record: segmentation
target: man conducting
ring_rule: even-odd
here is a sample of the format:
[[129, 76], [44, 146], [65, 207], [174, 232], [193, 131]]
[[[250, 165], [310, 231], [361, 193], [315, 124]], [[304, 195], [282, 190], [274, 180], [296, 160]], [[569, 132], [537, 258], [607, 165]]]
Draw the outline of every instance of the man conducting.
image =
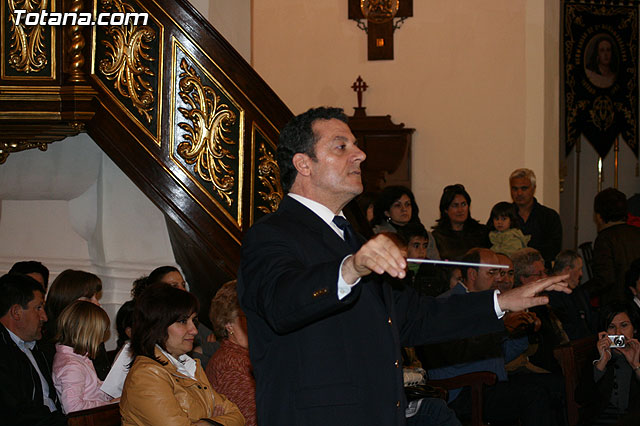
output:
[[394, 289], [383, 280], [382, 273], [399, 278], [405, 277], [406, 262], [397, 246], [387, 236], [379, 235], [365, 243], [353, 230], [342, 214], [343, 207], [363, 190], [360, 167], [365, 158], [347, 124], [347, 119], [340, 108], [316, 108], [297, 116], [283, 128], [276, 153], [285, 196], [276, 212], [260, 220], [247, 232], [243, 244], [238, 286], [240, 303], [248, 321], [250, 354], [255, 373], [258, 422], [262, 425], [405, 425], [405, 403], [400, 347], [462, 338], [502, 330], [502, 313], [547, 302], [547, 297], [535, 295], [543, 290], [568, 290], [561, 277], [551, 278], [500, 294], [492, 290], [457, 296], [444, 300], [421, 297], [408, 288]]

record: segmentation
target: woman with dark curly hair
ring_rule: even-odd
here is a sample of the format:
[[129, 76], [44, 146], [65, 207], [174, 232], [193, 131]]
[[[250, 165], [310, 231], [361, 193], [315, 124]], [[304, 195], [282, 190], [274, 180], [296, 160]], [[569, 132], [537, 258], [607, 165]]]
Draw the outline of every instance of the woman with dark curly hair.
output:
[[487, 228], [471, 217], [470, 212], [471, 197], [462, 184], [454, 184], [444, 188], [439, 204], [440, 216], [432, 232], [435, 239], [442, 259], [453, 260], [459, 260], [469, 249], [477, 247], [486, 248], [490, 247]]
[[244, 419], [236, 405], [214, 390], [210, 384], [199, 361], [191, 358], [186, 354], [192, 350], [197, 330], [198, 301], [192, 294], [162, 283], [149, 286], [137, 299], [135, 304], [131, 346], [135, 358], [125, 382], [120, 405], [120, 410], [124, 425], [195, 425], [204, 426], [212, 424], [233, 425], [244, 425]]

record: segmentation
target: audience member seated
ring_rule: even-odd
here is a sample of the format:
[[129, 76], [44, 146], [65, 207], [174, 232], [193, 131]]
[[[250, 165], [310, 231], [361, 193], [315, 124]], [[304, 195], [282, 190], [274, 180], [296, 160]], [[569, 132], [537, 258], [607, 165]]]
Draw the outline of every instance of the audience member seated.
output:
[[470, 249], [476, 247], [488, 248], [490, 244], [487, 228], [471, 217], [470, 212], [471, 197], [461, 184], [445, 186], [439, 203], [440, 217], [433, 229], [432, 235], [436, 241], [441, 259], [458, 260]]
[[500, 269], [493, 288], [504, 292], [513, 288], [514, 284], [514, 266], [513, 262], [510, 257], [505, 254], [501, 253], [496, 253], [498, 260], [498, 264], [508, 266], [508, 269]]
[[[537, 332], [529, 331], [529, 340], [534, 343], [538, 343], [538, 349], [535, 354], [529, 357], [530, 361], [535, 365], [543, 368], [548, 371], [559, 373], [561, 370], [553, 354], [553, 349], [559, 345], [568, 342], [569, 338], [564, 330], [560, 321], [555, 315], [548, 305], [542, 305], [531, 309], [536, 315], [541, 322], [541, 329]], [[512, 257], [514, 265], [514, 285], [517, 287], [547, 277], [544, 264], [544, 260], [539, 251], [533, 248], [524, 248], [515, 253]]]
[[53, 381], [64, 412], [68, 413], [92, 408], [111, 403], [113, 398], [99, 389], [103, 382], [98, 378], [91, 360], [96, 356], [99, 346], [108, 339], [110, 323], [108, 316], [103, 309], [87, 301], [75, 301], [63, 310], [58, 320], [58, 331], [56, 349], [52, 370]]
[[124, 426], [139, 425], [200, 425], [221, 424], [226, 426], [244, 425], [244, 419], [237, 406], [212, 388], [199, 361], [191, 358], [186, 354], [192, 350], [197, 330], [198, 301], [191, 293], [174, 288], [166, 284], [159, 283], [150, 286], [136, 299], [131, 344], [135, 359], [124, 385], [120, 408]]
[[519, 228], [519, 223], [516, 211], [512, 203], [505, 202], [499, 202], [492, 208], [487, 225], [489, 232], [489, 238], [492, 245], [490, 249], [497, 253], [503, 253], [509, 256], [518, 250], [526, 247], [531, 237], [525, 236]]
[[253, 371], [249, 357], [247, 329], [246, 318], [239, 305], [236, 289], [236, 280], [226, 283], [218, 290], [210, 305], [210, 318], [217, 341], [221, 342], [221, 346], [212, 357], [206, 367], [206, 374], [213, 387], [237, 405], [245, 419], [248, 426], [256, 426], [255, 380], [253, 376]]
[[20, 274], [6, 274], [0, 278], [0, 343], [0, 421], [4, 424], [16, 426], [55, 426], [67, 424], [53, 384], [49, 367], [52, 360], [46, 358], [44, 353], [40, 350], [38, 342], [42, 337], [42, 328], [47, 319], [44, 307], [44, 289], [37, 281], [30, 277]]
[[118, 336], [117, 335], [116, 349], [119, 351], [130, 341], [133, 322], [133, 316], [135, 303], [133, 300], [129, 300], [121, 306], [116, 315], [116, 329]]
[[126, 302], [121, 306], [116, 315], [116, 329], [118, 334], [117, 343], [117, 354], [110, 370], [100, 389], [112, 397], [117, 399], [121, 396], [124, 383], [133, 359], [130, 342], [133, 324], [133, 315], [135, 302], [132, 300]]
[[369, 225], [373, 226], [372, 224], [374, 217], [374, 201], [378, 198], [379, 194], [375, 192], [364, 192], [356, 198], [358, 205], [365, 216], [366, 220]]
[[579, 254], [573, 250], [563, 250], [556, 257], [552, 271], [553, 275], [569, 275], [566, 281], [571, 289], [573, 290], [571, 294], [562, 293], [562, 295], [557, 293], [549, 294], [549, 303], [558, 319], [561, 321], [562, 325], [570, 340], [575, 340], [594, 335], [596, 332], [597, 321], [595, 312], [593, 312], [590, 303], [590, 298], [584, 287], [580, 284], [583, 273], [583, 261]]
[[[576, 390], [576, 401], [588, 410], [586, 415], [594, 425], [611, 424], [640, 424], [640, 345], [637, 339], [637, 332], [639, 324], [637, 315], [629, 304], [622, 302], [615, 302], [602, 308], [597, 345], [599, 359], [593, 361], [593, 366], [589, 366], [589, 371], [585, 371]], [[610, 336], [621, 336], [625, 337], [624, 347], [616, 347]]]
[[[146, 278], [142, 277], [134, 282], [132, 292], [134, 299], [143, 292], [145, 288], [151, 285], [159, 283], [164, 283], [176, 288], [183, 290], [188, 291], [187, 285], [181, 273], [176, 267], [170, 266], [162, 266], [153, 270]], [[219, 348], [220, 344], [215, 340], [215, 336], [211, 330], [199, 321], [198, 326], [198, 334], [194, 342], [194, 348], [190, 355], [195, 358], [199, 359], [203, 365], [206, 365], [213, 354]]]
[[[524, 372], [531, 372], [538, 373], [547, 371], [534, 365], [530, 362], [528, 357], [537, 351], [537, 345], [530, 345], [527, 333], [530, 331], [535, 332], [539, 331], [541, 326], [541, 322], [533, 312], [522, 311], [506, 313], [503, 319], [508, 336], [503, 342], [502, 345], [505, 363], [505, 368], [509, 374], [516, 374]], [[503, 292], [510, 290], [514, 285], [514, 265], [509, 256], [501, 253], [496, 253], [500, 265], [507, 265], [509, 269], [500, 269], [499, 275], [496, 279], [492, 288], [497, 289]]]
[[622, 301], [627, 299], [625, 292], [624, 275], [633, 261], [640, 257], [640, 228], [626, 224], [628, 208], [627, 200], [624, 194], [616, 189], [608, 188], [597, 194], [594, 200], [595, 219], [598, 231], [594, 244], [592, 265], [593, 277], [585, 285], [591, 296], [599, 296], [601, 306], [608, 304], [613, 301]]
[[27, 275], [33, 278], [40, 283], [43, 287], [46, 293], [48, 286], [49, 272], [48, 268], [38, 261], [32, 260], [28, 261], [20, 261], [15, 263], [11, 268], [8, 273], [11, 274], [22, 274]]
[[449, 289], [455, 287], [458, 283], [462, 281], [462, 275], [461, 268], [457, 266], [446, 266], [442, 268], [445, 273], [446, 281], [449, 285]]
[[[46, 325], [43, 342], [47, 344], [42, 348], [46, 352], [50, 352], [51, 358], [55, 353], [55, 338], [57, 334], [58, 317], [65, 308], [76, 300], [85, 300], [100, 306], [99, 300], [101, 296], [102, 287], [102, 283], [99, 277], [92, 273], [84, 271], [67, 269], [59, 274], [53, 282], [47, 296], [46, 305], [46, 310], [49, 320]], [[111, 364], [105, 349], [104, 344], [101, 344], [96, 356], [92, 360], [95, 369], [99, 379], [104, 380], [109, 371]]]
[[[386, 232], [397, 232], [408, 224], [421, 223], [419, 216], [419, 209], [413, 193], [409, 188], [402, 186], [390, 186], [384, 188], [374, 203], [372, 226], [375, 234]], [[427, 256], [431, 259], [440, 259], [439, 253], [436, 242], [429, 233], [428, 238], [428, 243]]]
[[[428, 367], [430, 379], [445, 379], [468, 373], [480, 371], [489, 371], [496, 374], [498, 381], [495, 385], [485, 387], [483, 394], [483, 415], [486, 422], [510, 422], [519, 421], [522, 426], [556, 424], [549, 390], [535, 381], [531, 381], [526, 374], [509, 379], [505, 370], [501, 344], [504, 334], [498, 333], [443, 344], [423, 346], [416, 348], [424, 367]], [[497, 267], [462, 267], [463, 282], [439, 297], [442, 298], [457, 294], [482, 291], [495, 287], [495, 281], [499, 275]], [[471, 411], [471, 396], [468, 388], [449, 391], [450, 407], [454, 409], [459, 418], [464, 420], [469, 418]], [[461, 260], [468, 262], [494, 265], [499, 263], [497, 256], [490, 249], [471, 249]]]
[[[435, 297], [446, 291], [450, 288], [446, 275], [445, 266], [423, 263], [413, 263], [408, 263], [407, 270], [407, 275], [403, 281], [414, 288], [422, 294]], [[420, 223], [410, 223], [400, 229], [397, 234], [406, 246], [407, 258], [416, 259], [429, 259], [428, 254], [429, 235], [424, 226]]]
[[640, 257], [631, 263], [631, 264], [625, 275], [625, 281], [630, 293], [631, 293], [630, 298], [632, 302], [632, 305], [640, 318]]
[[560, 218], [556, 211], [540, 204], [534, 196], [536, 188], [536, 177], [534, 172], [529, 169], [524, 168], [513, 171], [509, 178], [511, 196], [518, 213], [521, 224], [520, 228], [524, 234], [532, 236], [527, 246], [537, 249], [543, 257], [547, 268], [551, 269], [551, 263], [562, 248], [562, 226]]

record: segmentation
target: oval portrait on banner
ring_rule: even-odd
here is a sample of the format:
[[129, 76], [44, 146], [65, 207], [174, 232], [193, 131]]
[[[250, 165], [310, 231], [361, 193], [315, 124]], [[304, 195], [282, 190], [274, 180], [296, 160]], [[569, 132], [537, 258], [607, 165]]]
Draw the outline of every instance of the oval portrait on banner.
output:
[[589, 41], [586, 47], [584, 60], [585, 68], [585, 72], [588, 79], [594, 86], [605, 89], [613, 85], [617, 76], [619, 64], [619, 50], [614, 40], [609, 34], [603, 33], [598, 33]]

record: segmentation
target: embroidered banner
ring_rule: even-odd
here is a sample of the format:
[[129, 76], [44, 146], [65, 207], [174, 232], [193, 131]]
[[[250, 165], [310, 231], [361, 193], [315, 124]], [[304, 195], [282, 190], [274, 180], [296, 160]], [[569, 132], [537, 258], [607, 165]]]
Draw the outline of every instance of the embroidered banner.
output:
[[589, 4], [582, 2], [564, 2], [563, 42], [564, 50], [565, 140], [566, 156], [570, 153], [582, 133], [602, 158], [610, 151], [616, 137], [621, 136], [638, 158], [637, 121], [638, 107], [637, 103], [638, 91], [638, 12], [637, 5]]

